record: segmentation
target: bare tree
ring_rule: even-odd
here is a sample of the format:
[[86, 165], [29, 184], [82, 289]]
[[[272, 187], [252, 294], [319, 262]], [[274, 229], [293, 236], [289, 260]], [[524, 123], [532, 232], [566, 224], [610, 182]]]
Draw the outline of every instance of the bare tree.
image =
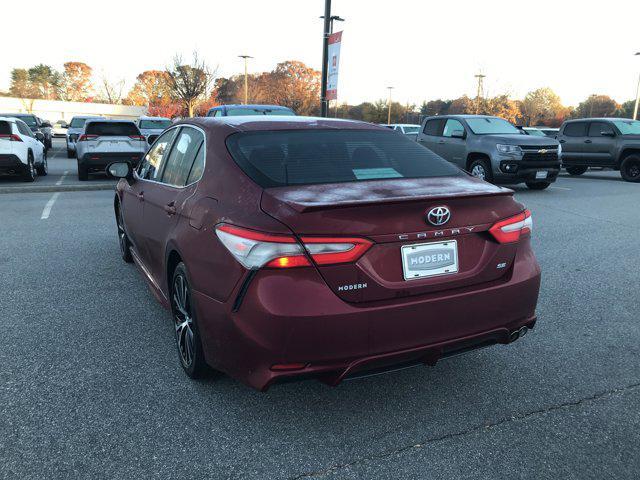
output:
[[181, 55], [176, 55], [173, 60], [173, 65], [165, 70], [170, 79], [169, 83], [172, 94], [182, 102], [189, 117], [193, 116], [198, 104], [207, 97], [210, 91], [215, 72], [210, 70], [206, 63], [199, 59], [197, 52], [194, 52], [192, 61], [190, 65], [184, 65]]
[[107, 77], [103, 75], [101, 79], [101, 86], [100, 99], [106, 103], [113, 104], [118, 104], [122, 103], [122, 101], [125, 83], [124, 79], [114, 82], [110, 82]]

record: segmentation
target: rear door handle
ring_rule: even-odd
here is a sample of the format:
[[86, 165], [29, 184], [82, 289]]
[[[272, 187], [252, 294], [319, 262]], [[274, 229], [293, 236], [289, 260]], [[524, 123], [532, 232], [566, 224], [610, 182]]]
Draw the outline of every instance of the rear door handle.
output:
[[585, 143], [592, 143], [592, 141], [588, 139], [583, 142]]
[[139, 192], [138, 194], [137, 192], [137, 197], [139, 201], [144, 201], [144, 192]]
[[170, 216], [172, 216], [176, 214], [175, 201], [174, 203], [173, 201], [163, 207], [166, 213]]
[[445, 141], [444, 140], [440, 140], [436, 142], [439, 144], [445, 144]]
[[563, 140], [559, 140], [559, 143], [564, 143], [567, 141]]

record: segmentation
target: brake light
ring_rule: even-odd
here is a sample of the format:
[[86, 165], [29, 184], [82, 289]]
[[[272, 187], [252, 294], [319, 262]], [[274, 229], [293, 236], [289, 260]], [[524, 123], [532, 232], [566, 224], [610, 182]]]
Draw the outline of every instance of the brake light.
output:
[[78, 142], [96, 140], [94, 139], [98, 138], [98, 135], [87, 134], [83, 134], [78, 138]]
[[142, 135], [129, 135], [129, 138], [136, 140], [140, 140], [145, 141], [145, 137]]
[[0, 134], [0, 139], [5, 139], [10, 141], [21, 142], [22, 142], [22, 139], [16, 134]]
[[302, 245], [292, 235], [272, 235], [245, 229], [225, 224], [216, 227], [216, 233], [219, 239], [239, 263], [249, 269], [268, 268], [292, 268], [312, 265], [309, 256], [319, 265], [324, 265], [355, 262], [371, 247], [372, 242], [362, 238], [339, 238], [301, 237]]
[[522, 236], [531, 234], [533, 225], [532, 222], [531, 212], [528, 210], [525, 211], [517, 215], [495, 223], [489, 230], [489, 231], [499, 243], [511, 243], [519, 241]]

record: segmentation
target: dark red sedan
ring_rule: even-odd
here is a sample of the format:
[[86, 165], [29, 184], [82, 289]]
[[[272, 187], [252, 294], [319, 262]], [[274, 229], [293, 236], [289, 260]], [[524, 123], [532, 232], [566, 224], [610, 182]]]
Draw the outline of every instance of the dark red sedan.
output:
[[530, 245], [531, 215], [507, 190], [472, 177], [399, 133], [363, 122], [299, 117], [188, 118], [163, 132], [134, 172], [127, 163], [112, 163], [107, 170], [119, 178], [114, 205], [123, 260], [136, 263], [156, 297], [173, 315], [180, 362], [188, 375], [195, 378], [209, 366], [263, 391], [275, 381], [293, 377], [315, 377], [333, 385], [348, 377], [417, 364], [434, 364], [441, 358], [486, 345], [512, 342], [534, 326], [541, 273]]

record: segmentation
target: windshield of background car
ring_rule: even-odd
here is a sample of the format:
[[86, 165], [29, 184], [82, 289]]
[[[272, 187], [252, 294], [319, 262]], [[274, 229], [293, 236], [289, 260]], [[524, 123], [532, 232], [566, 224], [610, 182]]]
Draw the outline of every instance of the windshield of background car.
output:
[[82, 128], [87, 120], [89, 120], [86, 118], [73, 118], [69, 126], [71, 128]]
[[350, 182], [369, 180], [406, 178], [422, 178], [463, 175], [461, 170], [417, 143], [402, 135], [389, 131], [361, 130], [313, 130], [266, 131], [244, 132], [230, 135], [226, 142], [231, 155], [243, 171], [263, 188], [292, 185]]
[[163, 130], [173, 124], [170, 120], [140, 120], [139, 125], [139, 129], [161, 129]]
[[538, 129], [525, 129], [525, 130], [528, 135], [535, 136], [541, 136], [543, 137], [547, 135], [542, 131]]
[[493, 134], [520, 134], [520, 131], [510, 123], [503, 119], [490, 117], [489, 118], [479, 117], [481, 118], [465, 118], [466, 121], [473, 133], [478, 135]]
[[25, 115], [27, 116], [19, 116], [17, 117], [25, 123], [31, 128], [37, 127], [37, 122], [35, 116]]
[[234, 116], [257, 115], [262, 115], [285, 116], [295, 116], [295, 113], [293, 111], [285, 109], [268, 109], [246, 108], [232, 108], [227, 110], [227, 116]]
[[622, 135], [640, 135], [640, 121], [630, 120], [615, 120], [613, 122], [620, 131]]
[[415, 134], [419, 132], [419, 128], [421, 127], [415, 126], [416, 127], [411, 126], [407, 127], [405, 125], [404, 129], [404, 133], [407, 134]]
[[120, 136], [141, 135], [136, 125], [131, 122], [94, 122], [87, 123], [84, 133], [88, 134], [102, 136]]

